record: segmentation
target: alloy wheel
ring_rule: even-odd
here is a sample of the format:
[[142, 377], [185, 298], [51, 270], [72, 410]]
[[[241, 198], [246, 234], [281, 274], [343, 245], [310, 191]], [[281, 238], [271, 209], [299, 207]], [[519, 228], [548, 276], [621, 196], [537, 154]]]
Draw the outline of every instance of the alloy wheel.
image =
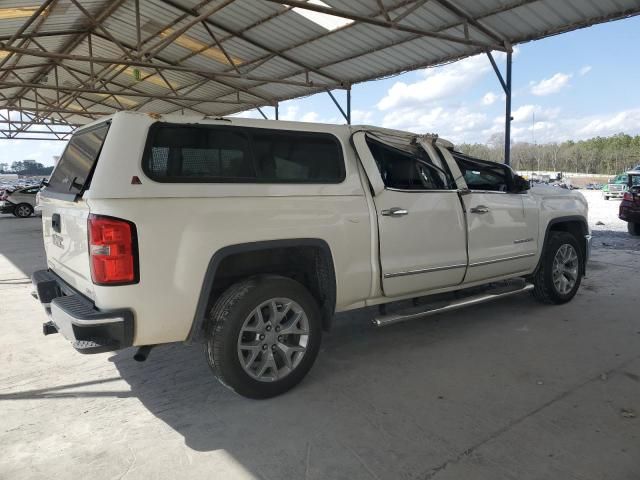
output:
[[237, 346], [238, 357], [244, 371], [253, 378], [260, 381], [269, 382], [280, 380], [290, 374], [300, 363], [306, 352], [310, 334], [309, 321], [305, 312], [297, 302], [287, 298], [273, 298], [259, 304], [246, 318], [240, 330]]
[[562, 295], [568, 294], [574, 287], [577, 281], [579, 273], [579, 266], [578, 255], [574, 247], [569, 244], [563, 244], [557, 251], [553, 261], [552, 276], [553, 281], [556, 291]]

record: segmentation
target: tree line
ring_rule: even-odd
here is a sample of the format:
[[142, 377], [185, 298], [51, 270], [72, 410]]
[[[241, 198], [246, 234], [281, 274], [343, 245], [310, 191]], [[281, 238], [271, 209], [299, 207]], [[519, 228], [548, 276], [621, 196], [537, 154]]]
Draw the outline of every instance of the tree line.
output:
[[[538, 171], [571, 172], [612, 175], [629, 170], [640, 164], [640, 135], [632, 136], [622, 133], [607, 137], [596, 137], [585, 140], [575, 141], [570, 140], [560, 143], [553, 143], [537, 144], [526, 142], [517, 142], [511, 144], [511, 165], [515, 170], [524, 171]], [[464, 144], [458, 145], [458, 149], [465, 154], [483, 159], [500, 162], [504, 162], [504, 135], [497, 134], [491, 137], [486, 144]]]
[[43, 176], [50, 175], [54, 167], [52, 166], [47, 167], [40, 163], [36, 162], [14, 161], [10, 167], [8, 163], [0, 163], [0, 173], [13, 173], [21, 175], [34, 175]]

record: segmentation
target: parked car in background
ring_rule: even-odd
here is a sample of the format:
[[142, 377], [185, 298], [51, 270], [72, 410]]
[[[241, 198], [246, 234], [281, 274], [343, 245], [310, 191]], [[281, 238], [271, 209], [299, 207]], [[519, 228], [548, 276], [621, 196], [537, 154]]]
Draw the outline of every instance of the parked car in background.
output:
[[627, 184], [628, 178], [627, 174], [619, 174], [609, 181], [608, 184], [604, 185], [602, 189], [603, 199], [608, 200], [611, 198], [622, 198], [624, 194], [627, 190]]
[[32, 186], [11, 191], [6, 191], [0, 198], [0, 213], [12, 214], [18, 217], [25, 218], [30, 216], [34, 213], [36, 204], [36, 196], [40, 189], [40, 186]]
[[627, 172], [628, 181], [627, 182], [627, 191], [625, 192], [619, 208], [619, 218], [627, 223], [628, 231], [631, 235], [638, 236], [640, 235], [640, 170], [633, 169], [635, 170]]

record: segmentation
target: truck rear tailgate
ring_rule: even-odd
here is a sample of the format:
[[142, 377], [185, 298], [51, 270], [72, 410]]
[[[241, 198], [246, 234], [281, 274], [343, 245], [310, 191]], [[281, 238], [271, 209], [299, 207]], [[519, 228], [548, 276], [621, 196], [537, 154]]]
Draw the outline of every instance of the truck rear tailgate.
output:
[[93, 284], [91, 278], [87, 233], [87, 218], [89, 214], [89, 208], [86, 202], [82, 200], [74, 202], [53, 198], [42, 194], [40, 198], [40, 207], [42, 211], [43, 235], [48, 267], [75, 289], [93, 299]]
[[81, 196], [89, 186], [93, 172], [109, 129], [110, 123], [106, 121], [80, 130], [72, 136], [49, 180], [45, 189], [40, 192], [39, 207], [42, 211], [44, 244], [49, 268], [71, 286], [89, 298], [94, 299], [94, 289], [91, 274], [87, 229], [87, 220], [90, 212], [89, 205]]

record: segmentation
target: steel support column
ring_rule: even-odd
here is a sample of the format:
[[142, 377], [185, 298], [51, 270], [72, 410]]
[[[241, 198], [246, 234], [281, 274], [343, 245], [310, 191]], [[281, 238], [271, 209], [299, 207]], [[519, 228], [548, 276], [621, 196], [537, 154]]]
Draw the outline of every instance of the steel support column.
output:
[[351, 124], [351, 91], [349, 87], [346, 92], [347, 102], [346, 109], [346, 113], [335, 97], [330, 90], [326, 90], [331, 99], [347, 122], [347, 124]]
[[512, 119], [511, 112], [512, 75], [512, 51], [510, 47], [506, 54], [506, 80], [502, 75], [491, 52], [487, 51], [486, 53], [505, 93], [505, 125], [504, 148], [504, 164], [510, 165], [511, 128], [511, 123]]
[[506, 165], [510, 165], [511, 128], [511, 120], [512, 122], [511, 111], [512, 75], [512, 52], [508, 51], [506, 55], [506, 92], [505, 107], [505, 133], [504, 156]]

